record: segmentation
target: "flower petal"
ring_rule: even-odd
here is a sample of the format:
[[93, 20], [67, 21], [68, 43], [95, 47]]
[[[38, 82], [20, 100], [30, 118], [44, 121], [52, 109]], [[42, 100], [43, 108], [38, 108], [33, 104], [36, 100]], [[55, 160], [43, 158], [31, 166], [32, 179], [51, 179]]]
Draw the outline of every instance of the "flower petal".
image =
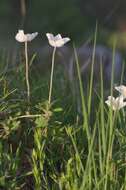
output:
[[61, 47], [66, 43], [71, 40], [68, 38], [63, 38], [61, 39], [56, 41], [55, 44], [56, 42], [56, 47]]
[[56, 45], [56, 47], [61, 47], [65, 44], [64, 43], [63, 39], [62, 39], [55, 41]]
[[27, 41], [32, 41], [38, 34], [38, 32], [34, 32], [36, 33], [26, 34], [27, 38]]
[[68, 42], [69, 40], [70, 42], [70, 38], [66, 37], [68, 38], [63, 38], [64, 44]]
[[108, 100], [110, 101], [114, 101], [116, 99], [112, 96], [108, 96]]
[[46, 33], [46, 35], [49, 41], [50, 40], [54, 40], [54, 38], [55, 38], [53, 34], [49, 33]]
[[108, 100], [106, 100], [105, 102], [109, 107], [111, 104], [112, 103]]
[[55, 41], [63, 39], [61, 38], [63, 37], [59, 34], [55, 36]]
[[126, 98], [126, 86], [122, 85], [118, 86], [116, 86], [115, 89], [120, 92], [124, 99]]

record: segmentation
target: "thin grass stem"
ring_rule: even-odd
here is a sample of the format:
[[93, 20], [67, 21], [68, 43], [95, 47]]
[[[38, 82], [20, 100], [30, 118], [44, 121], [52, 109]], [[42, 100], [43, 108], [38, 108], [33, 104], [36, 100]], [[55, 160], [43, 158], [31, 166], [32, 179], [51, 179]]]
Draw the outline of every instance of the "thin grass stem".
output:
[[83, 86], [81, 76], [80, 68], [77, 54], [75, 47], [74, 45], [74, 52], [76, 64], [77, 69], [77, 73], [79, 82], [80, 93], [82, 106], [82, 112], [84, 120], [83, 126], [84, 130], [86, 130], [87, 135], [88, 139], [89, 141], [90, 139], [90, 132], [88, 124], [88, 119], [86, 107], [85, 103], [85, 99], [83, 90]]
[[89, 91], [88, 106], [88, 115], [90, 115], [91, 107], [92, 96], [93, 84], [94, 71], [95, 57], [96, 42], [97, 38], [97, 22], [96, 25], [94, 37], [94, 46], [93, 44], [94, 48], [93, 46], [92, 59], [91, 69], [90, 82]]

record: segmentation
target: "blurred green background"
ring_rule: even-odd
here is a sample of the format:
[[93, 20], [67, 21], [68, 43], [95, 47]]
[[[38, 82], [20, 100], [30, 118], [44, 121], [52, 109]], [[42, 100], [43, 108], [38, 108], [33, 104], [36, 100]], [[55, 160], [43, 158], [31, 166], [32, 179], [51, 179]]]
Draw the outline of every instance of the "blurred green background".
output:
[[[115, 30], [125, 29], [126, 24], [126, 1], [124, 0], [1, 0], [0, 7], [0, 40], [2, 41], [4, 38], [9, 40], [14, 37], [17, 30], [22, 28], [28, 32], [33, 32], [38, 31], [43, 36], [41, 36], [44, 41], [45, 37], [43, 34], [47, 32], [51, 32], [56, 34], [59, 33], [70, 37], [78, 42], [83, 41], [89, 37], [90, 35], [94, 33], [96, 22], [97, 20], [101, 33], [102, 33], [101, 37], [102, 41], [106, 41], [105, 36], [108, 32]], [[22, 3], [25, 3], [25, 11], [24, 21], [22, 18], [22, 9], [21, 7]]]
[[[84, 33], [87, 29], [86, 25], [89, 24], [89, 19], [85, 18], [81, 12], [80, 9], [79, 5], [77, 0], [32, 0], [28, 1], [26, 0], [26, 9], [25, 24], [21, 27], [25, 29], [27, 31], [37, 31], [42, 33], [43, 34], [47, 32], [62, 33], [73, 37], [74, 38], [80, 38]], [[21, 9], [20, 0], [15, 0], [17, 1], [11, 0], [12, 1], [6, 0], [1, 0], [0, 9], [0, 31], [1, 35], [9, 34], [9, 33], [18, 31], [17, 30], [21, 24]]]

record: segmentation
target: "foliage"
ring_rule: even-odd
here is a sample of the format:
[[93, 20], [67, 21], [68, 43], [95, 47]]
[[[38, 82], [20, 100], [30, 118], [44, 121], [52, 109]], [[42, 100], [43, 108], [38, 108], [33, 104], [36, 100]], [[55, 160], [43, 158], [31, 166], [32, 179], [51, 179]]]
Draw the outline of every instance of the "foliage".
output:
[[[115, 113], [104, 104], [104, 92], [101, 73], [101, 86], [96, 103], [93, 102], [93, 74], [91, 73], [88, 96], [88, 100], [83, 93], [83, 88], [76, 51], [75, 47], [74, 49], [78, 78], [77, 82], [80, 90], [80, 97], [82, 104], [82, 112], [80, 116], [76, 110], [76, 106], [73, 100], [70, 85], [66, 80], [66, 74], [63, 70], [62, 65], [55, 67], [54, 74], [54, 78], [52, 96], [52, 103], [49, 105], [48, 98], [50, 72], [47, 72], [44, 76], [36, 75], [32, 71], [30, 74], [31, 98], [29, 105], [27, 102], [25, 87], [24, 66], [22, 63], [10, 71], [8, 67], [5, 73], [1, 71], [0, 89], [0, 148], [0, 189], [34, 189], [38, 190], [42, 189], [49, 190], [89, 190], [93, 189], [100, 190], [111, 190], [126, 189], [126, 147], [125, 110]], [[92, 64], [94, 61], [95, 50], [96, 42], [96, 31], [95, 33], [94, 48], [92, 59]], [[113, 86], [113, 81], [110, 82]]]

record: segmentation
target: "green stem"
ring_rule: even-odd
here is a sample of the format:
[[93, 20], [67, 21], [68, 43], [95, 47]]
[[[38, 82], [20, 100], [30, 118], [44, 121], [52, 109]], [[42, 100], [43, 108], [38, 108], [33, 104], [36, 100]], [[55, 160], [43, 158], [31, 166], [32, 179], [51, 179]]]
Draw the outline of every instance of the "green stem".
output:
[[[108, 139], [108, 148], [106, 158], [106, 176], [105, 187], [104, 185], [105, 189], [106, 190], [107, 190], [108, 182], [108, 176], [111, 176], [112, 175], [111, 171], [112, 173], [111, 166], [112, 155], [113, 147], [114, 139], [115, 135], [114, 137], [115, 133], [115, 126], [117, 118], [118, 110], [114, 112], [114, 117], [112, 114], [110, 117], [110, 129]], [[113, 112], [110, 113], [113, 114]], [[109, 110], [112, 111], [114, 110]]]
[[26, 79], [27, 93], [27, 100], [29, 104], [30, 102], [30, 90], [29, 77], [28, 63], [28, 54], [27, 41], [25, 43], [25, 53], [26, 67], [25, 73]]
[[52, 64], [51, 71], [50, 84], [49, 93], [49, 97], [48, 102], [49, 100], [49, 106], [51, 103], [52, 89], [53, 76], [54, 70], [54, 63], [56, 50], [56, 48], [55, 46], [53, 51], [52, 58]]

